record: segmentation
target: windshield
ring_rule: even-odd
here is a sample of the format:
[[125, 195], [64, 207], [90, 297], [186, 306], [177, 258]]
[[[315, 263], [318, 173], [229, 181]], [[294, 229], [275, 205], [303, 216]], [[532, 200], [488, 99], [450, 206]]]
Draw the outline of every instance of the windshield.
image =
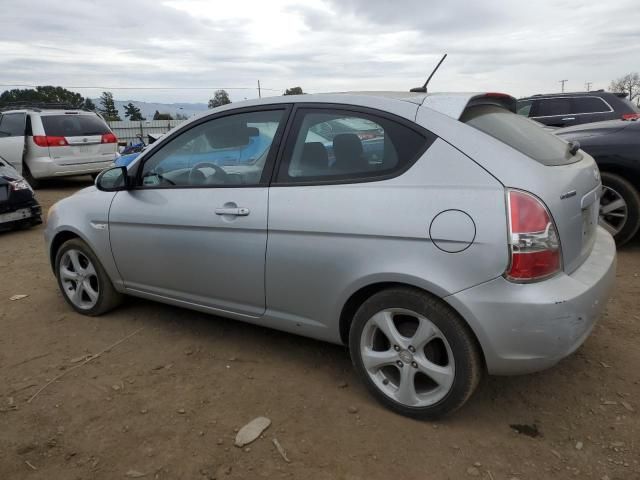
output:
[[582, 159], [581, 153], [572, 155], [566, 142], [545, 130], [541, 126], [526, 118], [499, 107], [491, 105], [477, 105], [466, 109], [460, 120], [465, 123], [497, 139], [540, 163], [550, 166], [564, 165], [576, 162]]

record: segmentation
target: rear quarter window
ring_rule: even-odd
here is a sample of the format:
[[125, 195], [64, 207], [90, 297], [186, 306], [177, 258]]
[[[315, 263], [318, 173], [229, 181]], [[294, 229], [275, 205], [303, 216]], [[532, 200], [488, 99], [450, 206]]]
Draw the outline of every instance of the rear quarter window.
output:
[[491, 105], [477, 105], [466, 109], [460, 120], [468, 125], [477, 129], [506, 144], [525, 155], [542, 164], [550, 166], [566, 165], [581, 160], [581, 154], [571, 155], [567, 143], [556, 136], [544, 130], [541, 126], [526, 118], [499, 107]]
[[573, 104], [572, 113], [578, 114], [587, 113], [605, 113], [613, 111], [608, 104], [602, 99], [598, 97], [574, 97], [573, 100]]
[[66, 114], [62, 115], [43, 115], [41, 119], [46, 135], [67, 137], [80, 136], [102, 135], [110, 132], [109, 128], [103, 120], [95, 115], [71, 114]]

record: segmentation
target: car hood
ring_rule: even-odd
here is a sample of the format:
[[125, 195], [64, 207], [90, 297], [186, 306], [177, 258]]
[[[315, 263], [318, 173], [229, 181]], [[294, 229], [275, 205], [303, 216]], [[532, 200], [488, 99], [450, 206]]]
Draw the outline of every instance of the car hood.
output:
[[629, 126], [632, 122], [621, 120], [611, 120], [607, 121], [587, 123], [554, 130], [553, 133], [560, 136], [574, 139], [594, 136], [607, 135], [623, 129]]
[[14, 168], [10, 166], [0, 165], [0, 178], [1, 178], [7, 181], [11, 181], [22, 180], [23, 178]]

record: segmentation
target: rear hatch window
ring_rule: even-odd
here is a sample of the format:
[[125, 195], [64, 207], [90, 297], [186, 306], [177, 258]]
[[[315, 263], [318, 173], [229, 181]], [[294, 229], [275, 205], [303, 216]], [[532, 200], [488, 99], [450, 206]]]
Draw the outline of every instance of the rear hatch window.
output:
[[459, 120], [497, 139], [542, 164], [549, 166], [567, 165], [581, 160], [582, 156], [579, 152], [572, 156], [568, 143], [545, 130], [533, 121], [500, 107], [493, 105], [475, 105], [466, 109]]
[[65, 137], [86, 136], [102, 135], [111, 132], [104, 121], [97, 116], [93, 115], [71, 114], [63, 115], [43, 115], [41, 118], [46, 135], [51, 136]]

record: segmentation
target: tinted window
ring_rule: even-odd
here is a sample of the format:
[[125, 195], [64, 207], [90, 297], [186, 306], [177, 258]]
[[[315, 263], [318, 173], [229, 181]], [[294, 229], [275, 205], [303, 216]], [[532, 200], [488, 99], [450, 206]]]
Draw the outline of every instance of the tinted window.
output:
[[561, 98], [551, 98], [536, 100], [534, 101], [536, 105], [535, 112], [535, 116], [544, 116], [565, 115], [571, 113], [571, 99], [563, 97]]
[[144, 186], [154, 187], [163, 186], [190, 186], [255, 185], [259, 184], [272, 143], [284, 114], [283, 110], [243, 113], [217, 118], [198, 125], [174, 137], [152, 154], [142, 167], [142, 181]]
[[0, 135], [5, 137], [10, 136], [25, 136], [25, 126], [26, 114], [22, 113], [9, 113], [2, 115], [0, 122]]
[[573, 97], [573, 104], [572, 113], [580, 114], [581, 113], [593, 113], [610, 112], [611, 110], [609, 106], [599, 97]]
[[285, 162], [279, 173], [279, 181], [292, 180], [306, 182], [318, 180], [323, 181], [340, 181], [350, 179], [385, 176], [401, 170], [411, 164], [430, 142], [424, 136], [409, 127], [388, 119], [367, 114], [346, 111], [317, 109], [302, 109], [297, 112], [294, 129], [295, 141], [289, 146], [285, 155]]
[[532, 105], [532, 101], [530, 100], [521, 100], [517, 102], [517, 113], [526, 117], [529, 116], [531, 109]]
[[42, 115], [41, 118], [46, 135], [67, 137], [80, 136], [102, 135], [111, 131], [103, 120], [96, 115], [74, 114], [67, 114], [65, 115]]
[[546, 131], [538, 124], [528, 119], [499, 107], [488, 105], [479, 105], [467, 109], [459, 120], [499, 140], [535, 160], [546, 165], [563, 165], [578, 161], [582, 158], [581, 154], [571, 155], [567, 143], [554, 135]]

